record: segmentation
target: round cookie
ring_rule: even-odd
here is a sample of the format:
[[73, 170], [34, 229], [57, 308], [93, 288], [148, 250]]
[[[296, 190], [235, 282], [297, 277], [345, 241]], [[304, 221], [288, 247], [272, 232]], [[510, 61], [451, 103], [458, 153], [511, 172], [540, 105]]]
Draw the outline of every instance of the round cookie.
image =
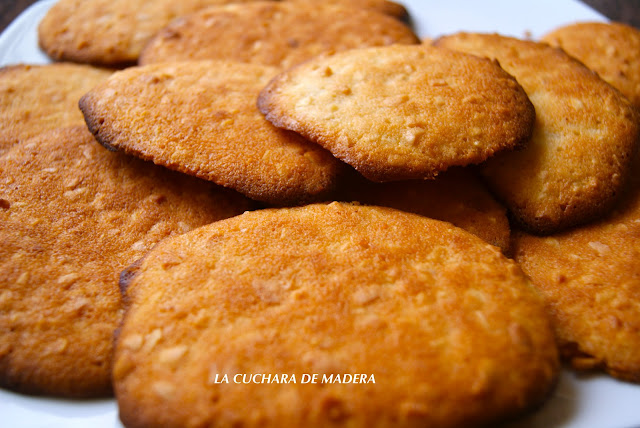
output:
[[500, 248], [506, 255], [510, 251], [510, 227], [506, 210], [489, 192], [487, 188], [474, 173], [465, 168], [452, 168], [432, 180], [411, 180], [383, 183], [375, 183], [357, 176], [341, 185], [341, 199], [347, 201], [356, 201], [361, 203], [389, 207], [413, 213], [443, 221], [447, 221], [479, 237], [487, 242]]
[[[372, 10], [388, 15], [392, 16], [398, 19], [405, 21], [409, 20], [409, 15], [405, 7], [401, 4], [397, 2], [386, 0], [324, 0], [322, 4], [340, 5]], [[317, 0], [282, 0], [300, 4], [318, 5]]]
[[0, 154], [19, 141], [32, 137], [45, 130], [67, 126], [84, 124], [83, 116], [78, 107], [80, 97], [98, 83], [106, 79], [112, 72], [84, 65], [60, 63], [45, 65], [16, 65], [0, 68]]
[[515, 233], [514, 252], [517, 261], [543, 295], [549, 305], [564, 357], [577, 369], [598, 369], [624, 380], [640, 383], [640, 266], [640, 177], [637, 173], [638, 162], [633, 185], [612, 214], [597, 222], [560, 234], [545, 238], [519, 233]]
[[81, 99], [80, 106], [89, 127], [99, 142], [109, 147], [119, 149], [170, 168], [232, 188], [254, 199], [273, 204], [295, 204], [326, 198], [332, 192], [342, 165], [325, 150], [294, 133], [276, 128], [263, 118], [255, 105], [260, 90], [277, 71], [273, 68], [259, 65], [216, 61], [195, 61], [191, 62], [163, 63], [130, 68], [113, 75], [108, 81], [92, 90]]
[[163, 241], [124, 275], [126, 311], [116, 342], [113, 377], [121, 420], [129, 427], [164, 426], [323, 427], [337, 425], [353, 427], [395, 427], [416, 426], [463, 427], [491, 425], [540, 403], [548, 394], [559, 371], [555, 340], [541, 300], [514, 263], [480, 239], [450, 224], [386, 208], [335, 203], [256, 211], [200, 228], [180, 237]]
[[611, 209], [624, 184], [629, 172], [631, 158], [636, 150], [639, 133], [637, 116], [628, 100], [593, 72], [561, 50], [544, 44], [492, 34], [460, 33], [442, 37], [435, 41], [437, 45], [499, 60], [502, 67], [516, 78], [526, 91], [536, 109], [536, 122], [531, 140], [522, 150], [500, 154], [481, 166], [481, 172], [496, 196], [505, 203], [519, 226], [533, 233], [549, 234], [593, 220]]
[[9, 149], [0, 159], [0, 386], [25, 393], [70, 397], [91, 397], [112, 394], [110, 376], [113, 333], [120, 320], [122, 307], [118, 283], [119, 273], [163, 238], [240, 213], [249, 207], [248, 201], [240, 195], [199, 180], [170, 171], [122, 154], [109, 152], [96, 142], [83, 126], [46, 131]]
[[356, 48], [387, 45], [395, 43], [416, 44], [420, 41], [410, 28], [396, 19], [376, 12], [320, 3], [309, 4], [304, 2], [272, 2], [268, 1], [236, 4], [209, 8], [175, 20], [157, 34], [146, 46], [139, 59], [139, 64], [188, 60], [216, 59], [254, 63], [286, 68], [328, 51], [333, 52]]
[[515, 80], [494, 62], [473, 56], [428, 46], [394, 45], [353, 50], [317, 57], [284, 72], [275, 77], [260, 94], [258, 105], [269, 121], [280, 127], [293, 130], [328, 149], [338, 158], [349, 164], [370, 180], [385, 181], [433, 177], [450, 167], [482, 162], [498, 151], [515, 148], [529, 138], [535, 117], [535, 112], [525, 93]]
[[162, 28], [175, 18], [209, 6], [252, 0], [90, 0], [59, 0], [47, 13], [38, 26], [38, 43], [45, 53], [53, 59], [115, 67], [127, 66], [136, 62], [145, 44]]
[[578, 59], [591, 69], [598, 73], [600, 77], [622, 92], [632, 103], [636, 108], [640, 108], [640, 30], [622, 23], [581, 22], [558, 28], [543, 36], [542, 40], [554, 46], [560, 47], [569, 54]]

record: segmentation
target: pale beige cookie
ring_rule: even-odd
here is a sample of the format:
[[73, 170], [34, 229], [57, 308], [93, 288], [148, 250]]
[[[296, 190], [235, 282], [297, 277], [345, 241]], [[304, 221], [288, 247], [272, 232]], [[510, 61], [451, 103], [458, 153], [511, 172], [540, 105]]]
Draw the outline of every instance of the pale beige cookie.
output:
[[492, 61], [435, 47], [394, 45], [387, 47], [359, 49], [314, 58], [275, 77], [261, 93], [258, 103], [260, 109], [274, 125], [298, 132], [323, 146], [371, 180], [386, 181], [416, 178], [431, 178], [450, 167], [482, 162], [498, 151], [515, 148], [528, 139], [534, 122], [535, 112], [525, 93], [515, 80]]
[[109, 152], [96, 142], [83, 126], [48, 131], [12, 147], [0, 159], [0, 386], [26, 393], [70, 397], [104, 396], [111, 393], [110, 371], [113, 333], [121, 318], [121, 297], [117, 282], [121, 270], [143, 255], [161, 239], [240, 213], [249, 207], [248, 201], [240, 195], [199, 180], [170, 171], [122, 154]]
[[632, 103], [636, 108], [640, 108], [640, 31], [633, 27], [620, 23], [586, 22], [581, 22], [558, 28], [543, 36], [542, 40], [552, 45], [560, 47], [569, 54], [578, 59], [591, 69], [597, 72], [603, 79], [622, 92]]
[[285, 0], [287, 1], [303, 5], [305, 4], [318, 6], [320, 4], [326, 4], [346, 6], [355, 7], [365, 9], [372, 10], [392, 16], [398, 19], [405, 20], [409, 20], [409, 15], [407, 10], [401, 3], [387, 0], [323, 0], [321, 3], [316, 0]]
[[92, 90], [81, 99], [80, 105], [90, 129], [103, 145], [125, 151], [158, 164], [232, 188], [254, 199], [273, 204], [296, 204], [328, 197], [333, 189], [342, 165], [327, 151], [294, 133], [276, 128], [263, 117], [256, 107], [258, 92], [278, 70], [271, 67], [231, 62], [202, 61], [154, 64], [141, 67], [133, 67], [113, 75], [108, 81]]
[[286, 68], [309, 59], [323, 52], [333, 52], [356, 48], [387, 45], [395, 43], [416, 44], [420, 41], [408, 26], [393, 18], [371, 11], [321, 3], [277, 2], [268, 1], [236, 4], [209, 8], [175, 20], [156, 35], [145, 48], [139, 59], [140, 64], [171, 61], [211, 59], [228, 60], [261, 64]]
[[45, 130], [66, 126], [84, 124], [83, 116], [78, 107], [80, 97], [98, 83], [106, 79], [112, 72], [83, 65], [60, 63], [47, 65], [16, 65], [0, 68], [0, 154], [19, 141], [32, 137]]
[[59, 0], [48, 12], [39, 24], [38, 31], [39, 45], [52, 59], [109, 66], [125, 66], [135, 63], [143, 47], [154, 34], [175, 18], [209, 6], [252, 0]]
[[640, 383], [640, 249], [640, 176], [637, 162], [634, 182], [613, 213], [598, 222], [563, 233], [544, 238], [518, 233], [514, 242], [515, 257], [534, 284], [541, 292], [549, 305], [564, 356], [577, 370], [594, 369], [603, 370], [620, 379]]
[[431, 180], [411, 180], [383, 183], [375, 183], [358, 176], [341, 185], [341, 199], [347, 201], [356, 201], [367, 204], [384, 206], [418, 214], [435, 219], [449, 222], [467, 231], [500, 248], [507, 255], [510, 247], [510, 227], [506, 210], [489, 192], [486, 187], [473, 172], [465, 168], [453, 168]]
[[[164, 426], [322, 427], [338, 425], [353, 427], [391, 427], [422, 426], [459, 427], [490, 426], [540, 403], [549, 393], [559, 371], [555, 341], [542, 301], [513, 262], [505, 258], [497, 248], [450, 224], [391, 209], [336, 203], [256, 211], [195, 230], [181, 237], [165, 240], [125, 274], [126, 314], [116, 342], [113, 377], [121, 420], [129, 427]], [[257, 383], [242, 384], [242, 375], [258, 374]], [[303, 375], [317, 375], [316, 383], [304, 383]], [[282, 374], [295, 377], [295, 383], [282, 383]]]
[[435, 43], [440, 46], [497, 59], [503, 68], [513, 75], [524, 88], [536, 108], [536, 123], [532, 138], [522, 150], [499, 155], [482, 166], [481, 171], [495, 194], [507, 205], [516, 221], [528, 231], [541, 234], [556, 232], [594, 219], [610, 210], [622, 188], [629, 171], [631, 157], [636, 150], [639, 131], [637, 118], [629, 101], [585, 66], [562, 51], [544, 44], [492, 34], [459, 33], [439, 38]]

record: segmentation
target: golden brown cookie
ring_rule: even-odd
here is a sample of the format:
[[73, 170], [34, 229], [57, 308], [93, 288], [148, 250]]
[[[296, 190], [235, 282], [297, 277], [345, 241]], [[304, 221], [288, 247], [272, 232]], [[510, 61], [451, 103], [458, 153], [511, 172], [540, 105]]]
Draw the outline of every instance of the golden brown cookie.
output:
[[562, 51], [544, 44], [492, 34], [459, 33], [439, 38], [435, 43], [440, 46], [497, 59], [503, 68], [513, 75], [524, 88], [535, 107], [536, 123], [532, 138], [523, 150], [498, 155], [482, 166], [481, 171], [494, 192], [507, 206], [520, 226], [533, 233], [548, 234], [595, 219], [611, 209], [628, 176], [631, 158], [636, 149], [640, 130], [631, 104], [616, 90], [583, 65]]
[[393, 45], [388, 47], [358, 49], [314, 58], [275, 77], [261, 93], [258, 103], [260, 109], [273, 124], [293, 130], [318, 143], [372, 181], [386, 181], [417, 178], [431, 178], [450, 167], [482, 162], [498, 151], [515, 148], [528, 139], [534, 122], [535, 112], [525, 93], [515, 80], [494, 62], [473, 56], [428, 46]]
[[596, 72], [606, 81], [619, 90], [629, 99], [636, 108], [640, 108], [640, 30], [622, 23], [586, 22], [580, 22], [558, 28], [543, 36], [542, 40], [554, 46], [558, 46]]
[[125, 275], [126, 314], [116, 342], [113, 377], [121, 420], [129, 427], [164, 426], [322, 427], [338, 425], [353, 427], [393, 427], [416, 426], [463, 427], [490, 425], [539, 403], [547, 396], [558, 372], [556, 343], [542, 302], [515, 264], [494, 247], [450, 224], [391, 209], [334, 203], [255, 211], [195, 230], [181, 237], [163, 241]]
[[146, 46], [139, 59], [140, 64], [174, 61], [212, 59], [254, 63], [286, 68], [328, 51], [334, 52], [355, 48], [389, 45], [395, 43], [416, 44], [420, 41], [410, 28], [394, 18], [376, 12], [320, 3], [278, 2], [267, 1], [235, 4], [210, 8], [179, 18], [160, 31]]
[[0, 159], [0, 386], [25, 393], [72, 397], [104, 396], [111, 393], [110, 372], [113, 333], [121, 317], [121, 297], [118, 285], [119, 273], [163, 238], [240, 213], [250, 206], [242, 196], [199, 180], [170, 171], [122, 154], [109, 152], [96, 142], [83, 126], [48, 131], [12, 147]]
[[209, 6], [252, 0], [71, 0], [59, 0], [48, 12], [39, 24], [38, 31], [39, 45], [52, 59], [116, 67], [130, 65], [136, 62], [143, 47], [155, 33], [168, 24], [172, 19]]
[[500, 248], [507, 255], [510, 247], [510, 227], [506, 210], [489, 192], [486, 187], [473, 172], [465, 168], [453, 168], [431, 180], [411, 180], [383, 183], [375, 183], [356, 176], [342, 185], [340, 199], [347, 201], [357, 201], [364, 204], [378, 205], [418, 214], [435, 219], [449, 222], [467, 231]]
[[259, 91], [277, 71], [272, 67], [230, 62], [202, 61], [154, 64], [142, 67], [133, 67], [118, 73], [83, 97], [79, 103], [90, 129], [101, 143], [109, 147], [119, 149], [170, 168], [232, 188], [254, 199], [273, 204], [296, 204], [328, 197], [335, 185], [341, 165], [330, 153], [294, 133], [276, 128], [266, 121], [255, 105]]
[[[326, 4], [346, 6], [372, 10], [389, 15], [402, 20], [408, 20], [409, 16], [405, 7], [400, 3], [387, 0], [324, 0], [321, 4]], [[285, 0], [287, 1], [303, 5], [305, 4], [318, 6], [319, 2], [316, 0]]]
[[80, 97], [98, 83], [106, 79], [112, 73], [108, 71], [84, 65], [59, 63], [47, 65], [17, 65], [0, 68], [0, 154], [22, 139], [30, 138], [45, 130], [59, 127], [84, 124], [84, 119], [78, 107]]
[[613, 376], [625, 380], [640, 383], [640, 175], [637, 163], [633, 185], [612, 214], [595, 223], [545, 238], [519, 233], [515, 234], [514, 247], [515, 257], [534, 284], [542, 293], [550, 307], [563, 355], [577, 369], [595, 369], [604, 370]]

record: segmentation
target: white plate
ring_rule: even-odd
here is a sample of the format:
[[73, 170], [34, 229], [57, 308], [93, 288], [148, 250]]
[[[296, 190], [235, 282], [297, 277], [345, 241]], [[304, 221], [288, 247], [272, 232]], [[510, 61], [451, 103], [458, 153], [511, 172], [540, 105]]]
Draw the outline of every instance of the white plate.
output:
[[[558, 26], [576, 21], [592, 20], [605, 21], [604, 17], [579, 2], [571, 0], [531, 0], [525, 1], [503, 0], [478, 1], [464, 0], [400, 0], [406, 5], [412, 17], [418, 36], [431, 37], [462, 30], [488, 32], [497, 32], [518, 37], [537, 37]], [[625, 428], [640, 427], [640, 386], [616, 381], [604, 375], [578, 376], [571, 372], [564, 371], [553, 397], [540, 410], [514, 424], [509, 428]], [[121, 427], [117, 417], [117, 408], [114, 400], [80, 401], [61, 400], [23, 396], [0, 390], [0, 425], [10, 427], [55, 427], [68, 428], [79, 427], [106, 428]], [[29, 8], [14, 21], [0, 37], [0, 65], [19, 63], [47, 63], [49, 59], [37, 48], [37, 24], [55, 0], [42, 0]]]

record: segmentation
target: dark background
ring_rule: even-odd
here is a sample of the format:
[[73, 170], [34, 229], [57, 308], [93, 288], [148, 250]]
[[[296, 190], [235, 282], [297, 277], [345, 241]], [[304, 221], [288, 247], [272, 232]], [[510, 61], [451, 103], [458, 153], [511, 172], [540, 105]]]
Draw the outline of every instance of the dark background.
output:
[[[612, 20], [626, 23], [634, 26], [640, 29], [640, 2], [636, 0], [586, 0], [582, 1]], [[0, 32], [22, 11], [36, 0], [0, 0]], [[400, 2], [403, 0], [396, 0]]]

